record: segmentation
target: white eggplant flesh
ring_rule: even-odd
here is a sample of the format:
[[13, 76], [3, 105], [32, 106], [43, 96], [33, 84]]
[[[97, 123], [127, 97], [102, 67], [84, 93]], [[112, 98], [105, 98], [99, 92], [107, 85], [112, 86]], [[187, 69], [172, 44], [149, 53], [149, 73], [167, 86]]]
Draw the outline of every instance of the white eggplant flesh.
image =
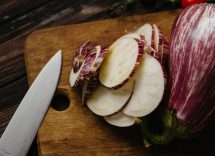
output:
[[155, 49], [153, 53], [151, 54], [161, 62], [168, 62], [168, 59], [167, 61], [169, 54], [170, 47], [169, 43], [161, 31], [156, 24], [153, 24], [154, 33], [154, 37]]
[[72, 87], [77, 86], [78, 85], [77, 81], [81, 71], [83, 67], [83, 64], [82, 64], [80, 69], [76, 72], [75, 73], [73, 68], [72, 67], [69, 80], [71, 88]]
[[135, 81], [135, 85], [134, 89], [133, 94], [129, 102], [122, 111], [126, 114], [130, 116], [137, 117], [142, 117], [147, 115], [157, 108], [161, 101], [163, 97], [164, 91], [165, 82], [163, 70], [161, 65], [155, 58], [150, 55], [146, 53], [143, 58], [143, 61], [141, 65], [136, 72], [132, 79], [136, 80]]
[[120, 112], [117, 113], [110, 116], [105, 116], [104, 118], [106, 122], [114, 126], [121, 127], [128, 127], [134, 125], [136, 121], [136, 118], [131, 116], [129, 116], [120, 111]]
[[122, 87], [115, 90], [112, 90], [105, 87], [101, 85], [95, 90], [92, 96], [88, 98], [87, 103], [88, 108], [94, 113], [100, 116], [106, 116], [111, 115], [119, 111], [127, 104], [131, 97], [133, 92], [134, 86], [134, 81], [129, 81], [127, 84]]
[[143, 36], [138, 33], [134, 32], [130, 33], [128, 33], [122, 36], [121, 38], [134, 38], [139, 40], [143, 40], [144, 39]]
[[142, 58], [144, 51], [143, 46], [144, 48], [144, 44], [142, 41], [132, 38], [121, 38], [115, 42], [117, 42], [117, 44], [113, 43], [109, 48], [109, 50], [100, 68], [99, 81], [100, 79], [101, 84], [108, 88], [114, 89], [122, 87], [133, 75], [138, 66], [141, 64]]
[[152, 37], [152, 28], [151, 24], [145, 23], [147, 24], [145, 24], [139, 28], [136, 32], [141, 35], [145, 37], [146, 44], [151, 47]]
[[95, 52], [92, 53], [96, 53], [95, 59], [93, 61], [91, 66], [93, 67], [95, 63], [101, 52], [101, 45], [98, 45], [91, 50]]
[[[140, 34], [136, 32], [133, 32], [126, 34], [121, 37], [122, 38], [131, 38], [136, 39], [143, 42], [144, 43], [144, 47], [142, 48], [144, 48], [144, 52], [150, 52], [151, 51], [151, 47], [150, 46], [146, 44], [145, 36]], [[116, 42], [114, 42], [114, 44], [119, 44]], [[120, 41], [119, 39], [118, 41]]]
[[155, 51], [154, 56], [156, 58], [158, 58], [160, 53], [161, 53], [159, 46], [163, 44], [162, 43], [159, 39], [159, 34], [160, 36], [158, 27], [154, 24], [152, 26], [154, 30], [154, 47]]

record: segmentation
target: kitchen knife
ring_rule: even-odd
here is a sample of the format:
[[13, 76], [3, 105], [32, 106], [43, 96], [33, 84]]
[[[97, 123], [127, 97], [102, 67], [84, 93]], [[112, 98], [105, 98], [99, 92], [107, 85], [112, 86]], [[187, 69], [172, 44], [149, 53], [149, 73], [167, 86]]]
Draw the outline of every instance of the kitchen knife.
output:
[[41, 123], [47, 111], [53, 96], [55, 92], [60, 74], [62, 61], [62, 55], [60, 49], [50, 60], [45, 66], [34, 81], [24, 97], [5, 130], [0, 140], [0, 156], [23, 156], [27, 155], [27, 153]]

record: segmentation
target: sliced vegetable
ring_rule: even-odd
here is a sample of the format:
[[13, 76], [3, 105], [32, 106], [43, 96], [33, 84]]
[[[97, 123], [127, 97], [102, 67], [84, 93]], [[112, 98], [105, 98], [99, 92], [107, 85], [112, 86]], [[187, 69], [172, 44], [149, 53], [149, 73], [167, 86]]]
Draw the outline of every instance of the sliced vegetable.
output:
[[146, 44], [151, 47], [152, 37], [152, 28], [151, 24], [147, 23], [145, 24], [139, 28], [136, 32], [141, 35], [145, 37]]
[[81, 67], [77, 72], [74, 72], [74, 70], [72, 67], [69, 80], [71, 87], [74, 87], [79, 85], [78, 81], [79, 83], [80, 81], [79, 76], [81, 71], [83, 67], [83, 63]]
[[[129, 33], [122, 36], [121, 38], [134, 38], [140, 40], [144, 40], [145, 39], [144, 36], [140, 35], [139, 33], [133, 32], [131, 33]], [[118, 41], [120, 41], [119, 39]]]
[[89, 40], [85, 42], [81, 45], [80, 46], [77, 50], [76, 50], [74, 59], [73, 64], [73, 66], [72, 66], [74, 70], [75, 73], [80, 69], [83, 63], [89, 52], [89, 48], [90, 42]]
[[97, 58], [98, 57], [101, 50], [100, 46], [97, 46], [95, 47], [89, 51], [89, 52], [83, 64], [83, 68], [82, 68], [78, 78], [79, 78], [79, 81], [83, 81], [85, 79], [89, 80], [90, 79], [92, 74], [90, 74], [92, 70], [92, 68]]
[[99, 69], [102, 62], [103, 62], [104, 58], [105, 57], [107, 52], [108, 52], [108, 47], [106, 46], [102, 46], [100, 45], [95, 47], [97, 51], [98, 52], [95, 60], [91, 67], [90, 72], [90, 77], [93, 76], [95, 76], [97, 74], [98, 70]]
[[159, 104], [162, 99], [164, 92], [164, 76], [162, 68], [160, 63], [153, 57], [146, 53], [143, 58], [143, 61], [141, 65], [136, 72], [132, 79], [136, 80], [135, 81], [135, 85], [133, 94], [131, 99], [129, 102], [122, 111], [126, 114], [130, 116], [137, 117], [141, 117], [146, 115], [152, 112]]
[[169, 48], [170, 50], [169, 44], [167, 40], [164, 36], [163, 34], [156, 24], [153, 24], [154, 36], [154, 45], [155, 43], [153, 54], [151, 54], [161, 62], [167, 62], [167, 61], [169, 54]]
[[156, 25], [154, 26], [156, 26], [159, 33], [159, 45], [162, 45], [162, 54], [165, 55], [169, 55], [170, 48], [170, 44], [162, 32], [160, 28]]
[[132, 38], [121, 38], [115, 42], [117, 42], [117, 44], [113, 43], [111, 47], [110, 45], [109, 51], [103, 62], [101, 66], [99, 77], [99, 79], [102, 85], [109, 88], [115, 89], [120, 87], [124, 85], [133, 75], [135, 71], [140, 64], [141, 63], [144, 50], [143, 51], [144, 44], [142, 41]]
[[99, 45], [94, 48], [95, 51], [97, 51], [95, 60], [92, 64], [87, 75], [85, 75], [85, 78], [82, 85], [82, 104], [85, 105], [87, 98], [92, 95], [92, 93], [100, 83], [99, 84], [98, 73], [99, 73], [98, 70], [107, 52], [107, 47], [105, 46], [101, 46]]
[[120, 111], [120, 112], [117, 113], [110, 116], [108, 116], [104, 117], [105, 121], [114, 126], [121, 127], [127, 127], [131, 126], [135, 124], [136, 118], [134, 117], [129, 116], [125, 114]]
[[[107, 48], [108, 47], [99, 45], [93, 48], [94, 49], [89, 49], [89, 42], [85, 42], [76, 52], [76, 55], [73, 62], [73, 65], [70, 76], [70, 84], [72, 87], [77, 85], [84, 81], [84, 79], [90, 80], [89, 79], [92, 77], [94, 77], [103, 60], [105, 55], [107, 51]], [[75, 69], [78, 72], [74, 72]], [[78, 64], [78, 69], [77, 67]]]
[[70, 75], [70, 83], [71, 87], [75, 86], [79, 80], [80, 79], [79, 76], [81, 72], [81, 71], [83, 68], [85, 61], [86, 58], [89, 52], [89, 47], [90, 41], [87, 41], [83, 43], [78, 49], [75, 53], [74, 59], [72, 65], [72, 67]]
[[161, 38], [159, 36], [159, 34], [160, 36], [159, 31], [156, 25], [154, 24], [152, 25], [153, 29], [153, 34], [154, 32], [153, 40], [152, 41], [154, 42], [154, 46], [153, 49], [155, 50], [153, 55], [156, 59], [157, 58], [161, 55], [158, 54], [161, 54], [161, 50], [159, 48], [161, 47], [158, 47], [162, 45], [162, 41], [158, 39]]
[[101, 116], [106, 116], [111, 115], [119, 111], [127, 104], [131, 97], [133, 92], [134, 86], [134, 81], [130, 81], [127, 83], [122, 87], [115, 90], [111, 90], [101, 85], [96, 89], [94, 93], [87, 101], [87, 105], [90, 110], [94, 113]]
[[95, 76], [90, 78], [89, 80], [85, 79], [83, 82], [82, 87], [82, 105], [85, 106], [86, 104], [87, 99], [91, 96], [93, 92], [99, 85], [100, 84], [98, 78], [98, 74], [96, 75]]
[[169, 44], [167, 40], [161, 31], [156, 24], [153, 24], [153, 25], [146, 23], [148, 24], [145, 24], [136, 31], [136, 32], [145, 37], [147, 48], [148, 46], [147, 50], [145, 47], [145, 51], [153, 56], [158, 59], [161, 63], [165, 62], [165, 65], [168, 59], [169, 51]]
[[91, 68], [90, 69], [90, 73], [89, 71], [88, 76], [84, 76], [86, 77], [83, 83], [82, 90], [82, 104], [85, 105], [87, 98], [92, 95], [92, 93], [100, 83], [99, 84], [98, 74], [98, 70], [107, 52], [107, 47], [105, 46], [99, 46], [101, 45], [97, 46], [93, 49], [97, 51], [96, 59], [95, 60], [92, 64]]
[[153, 24], [154, 36], [155, 50], [152, 51], [151, 54], [153, 56], [161, 63], [163, 69], [165, 81], [165, 87], [167, 90], [167, 86], [169, 74], [167, 73], [169, 68], [168, 64], [169, 62], [169, 52], [170, 50], [169, 43], [165, 37], [164, 36], [160, 29], [159, 29], [157, 25]]

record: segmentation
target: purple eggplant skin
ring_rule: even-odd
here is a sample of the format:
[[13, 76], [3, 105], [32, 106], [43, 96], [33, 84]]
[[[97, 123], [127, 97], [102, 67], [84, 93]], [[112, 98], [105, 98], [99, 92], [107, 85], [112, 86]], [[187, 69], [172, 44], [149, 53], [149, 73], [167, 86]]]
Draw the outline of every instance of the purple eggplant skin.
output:
[[168, 108], [170, 112], [176, 112], [171, 114], [175, 116], [177, 124], [182, 125], [189, 125], [189, 131], [185, 133], [196, 133], [200, 131], [206, 127], [208, 123], [214, 120], [215, 114], [215, 4], [204, 4], [200, 4], [194, 5], [184, 10], [178, 17], [174, 24], [171, 36], [170, 59], [169, 57], [170, 65], [170, 76], [171, 74], [170, 83], [170, 95], [169, 99]]
[[90, 40], [86, 41], [81, 45], [80, 46], [76, 51], [75, 53], [75, 57], [72, 64], [73, 64], [72, 66], [75, 73], [80, 69], [83, 63], [89, 52], [90, 45], [90, 41], [88, 41]]
[[169, 74], [170, 72], [169, 87], [167, 93], [166, 101], [159, 117], [162, 116], [162, 132], [158, 134], [151, 132], [147, 124], [152, 119], [145, 117], [137, 121], [138, 126], [139, 125], [145, 142], [155, 144], [166, 144], [174, 140], [174, 138], [186, 138], [195, 136], [202, 132], [206, 128], [209, 123], [213, 123], [215, 120], [215, 4], [202, 3], [193, 5], [183, 10], [176, 18], [172, 27], [169, 62]]

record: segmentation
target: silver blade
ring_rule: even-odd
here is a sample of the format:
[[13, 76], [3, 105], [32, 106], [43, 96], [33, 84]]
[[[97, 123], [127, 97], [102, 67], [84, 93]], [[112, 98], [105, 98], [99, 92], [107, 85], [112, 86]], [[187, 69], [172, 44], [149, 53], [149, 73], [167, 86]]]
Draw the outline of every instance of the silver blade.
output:
[[25, 156], [27, 153], [33, 140], [42, 121], [46, 113], [57, 86], [60, 73], [61, 69], [62, 57], [61, 51], [58, 51], [45, 66], [32, 84], [16, 111], [9, 123], [7, 127], [0, 140], [0, 156]]

